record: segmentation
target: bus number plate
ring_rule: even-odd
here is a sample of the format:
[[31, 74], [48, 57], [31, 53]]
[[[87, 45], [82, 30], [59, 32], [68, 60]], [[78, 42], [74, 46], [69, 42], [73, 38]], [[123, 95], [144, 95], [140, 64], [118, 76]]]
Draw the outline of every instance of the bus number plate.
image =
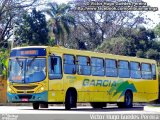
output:
[[28, 98], [22, 98], [21, 100], [24, 102], [28, 102]]

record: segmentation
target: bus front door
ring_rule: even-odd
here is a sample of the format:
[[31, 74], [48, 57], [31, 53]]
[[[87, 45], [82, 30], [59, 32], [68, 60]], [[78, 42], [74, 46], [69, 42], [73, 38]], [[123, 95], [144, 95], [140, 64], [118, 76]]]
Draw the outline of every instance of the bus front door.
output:
[[49, 77], [48, 75], [49, 79], [49, 86], [48, 101], [51, 102], [63, 102], [64, 98], [64, 90], [63, 86], [62, 71], [62, 62], [61, 57], [55, 56], [50, 56], [48, 60], [48, 65], [49, 75], [48, 73]]

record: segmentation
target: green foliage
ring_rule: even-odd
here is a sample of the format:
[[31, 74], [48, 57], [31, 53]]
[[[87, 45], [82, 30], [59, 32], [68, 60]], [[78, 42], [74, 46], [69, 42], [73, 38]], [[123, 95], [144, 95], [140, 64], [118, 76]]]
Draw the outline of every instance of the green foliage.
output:
[[151, 49], [149, 49], [146, 53], [146, 57], [152, 59], [159, 60], [160, 56], [160, 54], [157, 50]]
[[124, 37], [114, 37], [116, 38], [112, 38], [109, 40], [104, 41], [101, 45], [97, 47], [96, 51], [102, 52], [115, 54], [122, 55], [126, 55], [127, 53], [126, 48], [127, 50], [126, 46], [127, 48], [127, 39]]
[[109, 39], [104, 42], [99, 46], [97, 47], [96, 51], [104, 52], [109, 53], [117, 54], [120, 55], [135, 56], [143, 58], [147, 58], [152, 59], [159, 60], [160, 56], [160, 41], [156, 41], [155, 39], [155, 35], [153, 30], [147, 30], [146, 28], [142, 27], [141, 28], [135, 29], [131, 29], [131, 34], [128, 34], [127, 29], [121, 29], [117, 35], [116, 36], [116, 37]]
[[54, 46], [55, 44], [54, 38], [52, 37], [50, 37], [48, 44], [50, 46]]
[[141, 58], [145, 58], [145, 54], [142, 50], [138, 50], [136, 53], [136, 56]]
[[158, 24], [154, 29], [155, 34], [160, 37], [160, 24]]
[[48, 38], [49, 40], [48, 33], [47, 23], [45, 17], [45, 15], [40, 11], [38, 11], [35, 9], [34, 8], [30, 14], [28, 13], [24, 13], [23, 17], [21, 21], [22, 22], [17, 23], [18, 27], [15, 32], [16, 36], [16, 44], [20, 45], [24, 44], [33, 45], [47, 45], [48, 43]]
[[[3, 48], [7, 48], [8, 46], [8, 40], [13, 39], [13, 32], [15, 28], [16, 21], [21, 18], [22, 18], [22, 16], [24, 9], [28, 11], [28, 9], [30, 9], [39, 5], [39, 0], [0, 0], [0, 48], [5, 47]], [[42, 0], [41, 3], [42, 5]], [[18, 22], [20, 22], [19, 20]]]
[[1, 49], [0, 50], [0, 75], [3, 75], [6, 79], [7, 75], [8, 63], [9, 50], [3, 48]]
[[56, 42], [60, 42], [63, 46], [65, 42], [65, 37], [63, 37], [67, 34], [68, 36], [70, 33], [70, 25], [74, 25], [75, 23], [75, 21], [73, 15], [72, 16], [69, 12], [70, 6], [67, 4], [60, 4], [60, 5], [55, 2], [51, 3], [48, 4], [49, 8], [45, 10], [44, 10], [51, 18], [50, 23], [51, 29], [54, 34]]

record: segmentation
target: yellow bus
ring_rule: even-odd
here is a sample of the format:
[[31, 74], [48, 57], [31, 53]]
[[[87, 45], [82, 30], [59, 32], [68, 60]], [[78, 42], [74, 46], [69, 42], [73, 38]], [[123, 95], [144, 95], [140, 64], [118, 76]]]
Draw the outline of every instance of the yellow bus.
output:
[[118, 55], [100, 53], [80, 50], [69, 49], [59, 46], [50, 47], [48, 46], [31, 46], [27, 47], [20, 47], [12, 49], [10, 54], [9, 65], [9, 71], [7, 87], [7, 97], [9, 102], [18, 103], [24, 102], [33, 104], [33, 109], [39, 109], [39, 107], [48, 108], [48, 104], [64, 104], [66, 109], [76, 108], [78, 103], [90, 103], [93, 108], [101, 108], [106, 107], [106, 103], [117, 103], [118, 107], [122, 107], [129, 108], [133, 106], [133, 102], [147, 102], [152, 101], [158, 99], [158, 72], [156, 62], [155, 60], [145, 59], [134, 57], [130, 57]]

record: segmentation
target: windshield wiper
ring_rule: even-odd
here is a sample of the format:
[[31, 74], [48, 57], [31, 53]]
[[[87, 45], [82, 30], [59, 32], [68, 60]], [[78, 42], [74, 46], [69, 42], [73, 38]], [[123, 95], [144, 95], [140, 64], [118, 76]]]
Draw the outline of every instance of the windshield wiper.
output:
[[22, 61], [22, 66], [18, 58], [16, 58], [16, 60], [22, 71], [23, 66], [23, 62]]
[[29, 64], [27, 63], [28, 68], [29, 67], [35, 59], [37, 57], [33, 57]]

